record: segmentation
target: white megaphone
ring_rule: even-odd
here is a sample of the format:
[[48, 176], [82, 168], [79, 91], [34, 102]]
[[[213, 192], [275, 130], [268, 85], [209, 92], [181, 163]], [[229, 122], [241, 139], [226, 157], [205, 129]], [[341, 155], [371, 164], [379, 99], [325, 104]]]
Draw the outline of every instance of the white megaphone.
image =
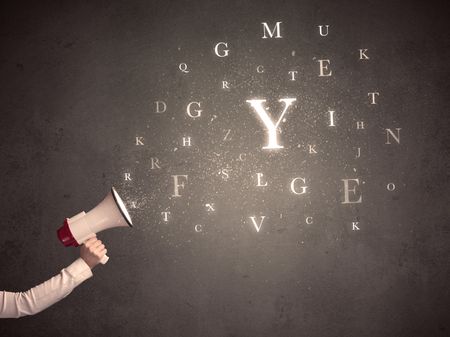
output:
[[[116, 227], [133, 227], [131, 218], [126, 208], [124, 203], [113, 186], [111, 190], [104, 199], [94, 208], [87, 213], [82, 212], [70, 218], [66, 218], [63, 225], [57, 231], [58, 238], [66, 247], [71, 246], [77, 247], [82, 244], [97, 233], [106, 229]], [[108, 261], [109, 257], [105, 255], [100, 262], [104, 264]]]

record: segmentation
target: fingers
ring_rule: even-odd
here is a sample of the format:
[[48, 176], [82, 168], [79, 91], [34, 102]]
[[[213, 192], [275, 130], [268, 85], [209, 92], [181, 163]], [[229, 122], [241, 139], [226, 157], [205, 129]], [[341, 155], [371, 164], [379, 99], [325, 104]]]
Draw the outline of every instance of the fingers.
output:
[[102, 241], [97, 239], [95, 235], [88, 239], [82, 246], [80, 250], [80, 255], [88, 265], [91, 269], [101, 262], [101, 259], [106, 255], [107, 251], [105, 246]]
[[96, 240], [94, 243], [93, 242], [89, 248], [89, 251], [94, 254], [100, 257], [101, 255], [102, 257], [102, 252], [106, 250], [105, 246], [102, 242], [101, 240]]
[[94, 253], [98, 254], [102, 251], [106, 249], [105, 247], [106, 246], [102, 244], [98, 246], [94, 249]]
[[91, 251], [93, 250], [102, 244], [102, 241], [97, 239], [98, 238], [91, 238], [85, 242], [85, 246], [91, 250]]
[[100, 240], [95, 240], [97, 241], [93, 242], [89, 248], [92, 250], [96, 250], [98, 247], [102, 245], [102, 241]]
[[98, 258], [102, 258], [107, 252], [107, 250], [105, 246], [102, 242], [101, 240], [97, 239], [96, 235], [94, 233], [94, 236], [86, 241], [84, 244], [88, 250], [91, 254], [97, 256]]
[[95, 234], [94, 235], [94, 236], [88, 239], [84, 244], [87, 248], [88, 248], [94, 243], [97, 241], [97, 238]]

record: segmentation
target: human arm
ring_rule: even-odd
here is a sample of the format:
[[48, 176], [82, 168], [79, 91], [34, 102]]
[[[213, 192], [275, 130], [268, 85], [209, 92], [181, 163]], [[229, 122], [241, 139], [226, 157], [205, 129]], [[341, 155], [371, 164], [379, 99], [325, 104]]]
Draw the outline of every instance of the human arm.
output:
[[93, 275], [91, 269], [95, 267], [106, 253], [106, 249], [102, 243], [94, 237], [88, 240], [85, 244], [80, 247], [80, 257], [67, 267], [61, 270], [61, 272], [50, 279], [27, 291], [23, 292], [12, 292], [0, 291], [0, 318], [18, 318], [27, 315], [33, 315], [47, 308], [70, 294], [74, 288], [89, 278]]

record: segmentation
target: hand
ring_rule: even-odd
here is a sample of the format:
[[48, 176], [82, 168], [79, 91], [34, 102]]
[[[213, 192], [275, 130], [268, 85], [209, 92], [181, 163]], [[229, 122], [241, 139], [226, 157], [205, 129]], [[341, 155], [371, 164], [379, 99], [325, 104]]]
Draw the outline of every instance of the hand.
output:
[[88, 266], [92, 269], [96, 266], [107, 252], [105, 247], [100, 240], [99, 240], [94, 236], [86, 241], [80, 248], [80, 257], [85, 261]]

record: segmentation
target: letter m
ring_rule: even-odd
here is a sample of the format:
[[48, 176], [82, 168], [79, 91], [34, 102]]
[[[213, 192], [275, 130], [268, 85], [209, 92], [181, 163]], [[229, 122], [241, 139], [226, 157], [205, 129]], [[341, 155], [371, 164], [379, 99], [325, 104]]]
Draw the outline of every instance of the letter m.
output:
[[[280, 24], [283, 22], [277, 22], [272, 30], [270, 30], [270, 28], [266, 22], [264, 22], [262, 23], [263, 27], [263, 37], [261, 38], [265, 39], [269, 37], [272, 38], [274, 37], [275, 34], [275, 38], [282, 38], [280, 31]], [[267, 36], [266, 34], [267, 32]]]

